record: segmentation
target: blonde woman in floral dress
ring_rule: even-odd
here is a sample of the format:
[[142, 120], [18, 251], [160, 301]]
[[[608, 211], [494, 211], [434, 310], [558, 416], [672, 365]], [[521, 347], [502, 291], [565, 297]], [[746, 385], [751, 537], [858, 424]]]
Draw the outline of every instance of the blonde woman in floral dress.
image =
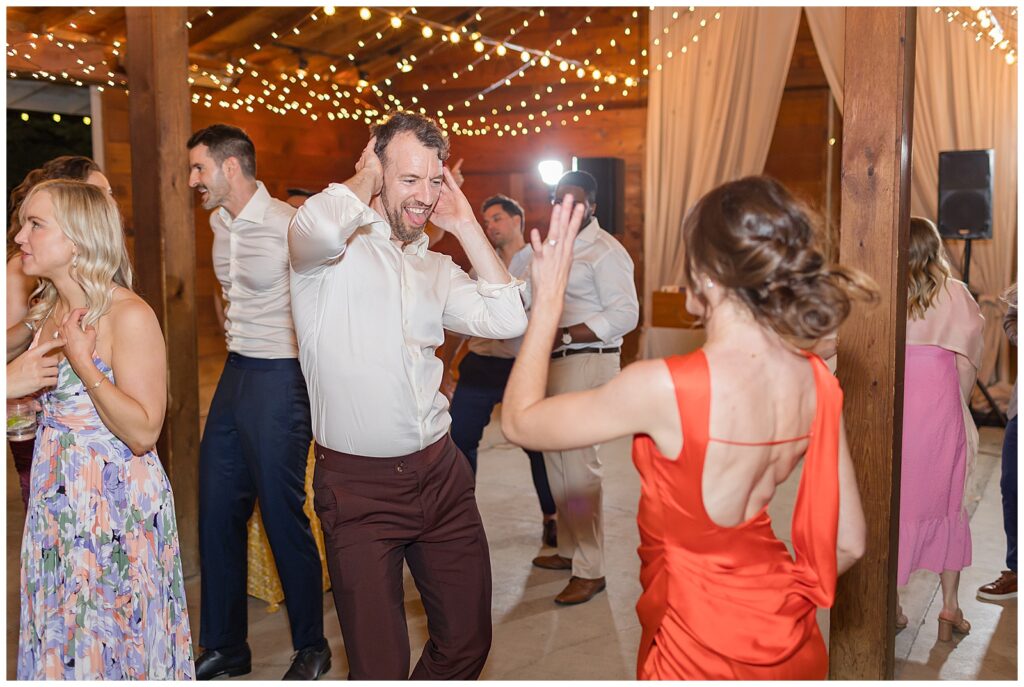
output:
[[30, 494], [22, 547], [20, 628], [17, 679], [193, 679], [193, 657], [175, 516], [169, 482], [154, 449], [166, 409], [165, 343], [153, 311], [131, 289], [131, 275], [118, 209], [106, 193], [81, 181], [47, 181], [33, 188], [20, 209], [22, 227], [15, 240], [22, 249], [24, 273], [41, 279], [38, 299], [26, 319], [37, 328], [33, 345], [56, 338], [63, 342], [55, 385], [38, 396], [43, 408], [33, 461]]

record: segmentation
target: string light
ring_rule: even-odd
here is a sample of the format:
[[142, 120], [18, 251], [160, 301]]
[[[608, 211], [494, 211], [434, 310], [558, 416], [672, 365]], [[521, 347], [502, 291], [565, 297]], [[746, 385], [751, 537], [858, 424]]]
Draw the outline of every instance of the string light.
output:
[[[188, 76], [190, 83], [197, 88], [202, 85], [196, 83], [200, 76], [216, 87], [222, 93], [231, 93], [239, 97], [232, 100], [229, 94], [226, 99], [212, 100], [209, 93], [200, 98], [198, 93], [193, 93], [193, 101], [209, 108], [215, 101], [220, 108], [243, 109], [251, 113], [255, 106], [262, 105], [271, 111], [282, 115], [290, 111], [296, 111], [308, 116], [315, 121], [314, 117], [327, 117], [332, 120], [340, 118], [362, 119], [368, 122], [374, 117], [379, 115], [381, 108], [364, 102], [358, 107], [354, 107], [350, 110], [341, 106], [340, 100], [342, 96], [337, 83], [329, 80], [329, 75], [311, 74], [302, 65], [300, 56], [300, 66], [295, 76], [281, 75], [281, 80], [276, 77], [269, 79], [251, 66], [246, 64], [242, 57], [237, 60], [238, 66], [227, 64], [227, 77], [219, 76], [215, 73], [205, 70], [199, 71], [193, 66], [193, 75]], [[550, 54], [550, 50], [540, 51], [527, 49], [528, 61], [523, 64], [524, 69], [538, 65], [550, 66], [552, 59], [558, 61], [561, 71], [568, 71], [571, 65], [580, 64], [576, 61], [568, 60]], [[263, 94], [254, 93], [242, 94], [236, 86], [232, 86], [232, 82], [240, 76], [251, 76], [263, 83]], [[312, 100], [301, 103], [297, 100], [285, 98], [282, 94], [287, 93], [287, 87], [280, 89], [272, 88], [275, 83], [280, 84], [284, 82], [295, 85], [301, 84]], [[465, 25], [457, 30], [453, 29], [450, 33], [442, 35], [453, 43], [459, 42], [465, 33], [473, 41], [475, 50], [477, 41], [486, 44], [487, 39], [476, 32], [469, 36], [469, 31]], [[588, 69], [579, 68], [584, 72], [580, 77], [597, 72], [597, 79], [615, 83], [615, 74], [603, 75], [601, 70], [590, 65], [590, 60], [584, 60], [583, 63]], [[465, 126], [460, 125], [459, 134], [480, 135], [494, 131], [490, 126], [479, 126], [472, 124]], [[361, 89], [369, 89], [383, 100], [384, 95], [375, 84], [371, 84], [367, 78], [361, 78], [355, 90], [359, 93]], [[492, 50], [487, 52], [487, 58], [492, 54], [500, 56], [507, 53], [506, 42], [495, 42]], [[400, 73], [411, 70], [411, 63], [415, 61], [415, 56], [409, 56], [396, 64]], [[312, 13], [291, 29], [293, 34], [300, 34], [299, 25], [306, 21], [317, 21], [316, 13]], [[326, 101], [338, 109], [321, 113], [312, 111]], [[253, 42], [254, 49], [260, 50], [271, 40], [276, 39], [277, 35], [274, 31], [267, 40]], [[628, 87], [639, 85], [639, 77], [623, 76], [622, 81]], [[310, 82], [314, 83], [320, 81], [334, 90], [319, 91], [315, 88], [309, 88]], [[41, 77], [56, 80], [56, 75], [39, 70], [31, 76], [37, 79]], [[522, 76], [523, 72], [521, 68], [516, 74], [502, 80], [502, 84], [510, 86], [510, 80], [516, 76]], [[389, 95], [387, 99], [393, 103], [395, 108], [403, 108], [401, 101]], [[114, 72], [106, 71], [110, 79], [106, 82], [110, 86], [116, 85]], [[484, 100], [484, 94], [480, 93], [473, 98], [467, 99], [467, 103], [473, 100], [480, 101]], [[96, 65], [86, 65], [84, 71], [88, 73], [96, 71]], [[360, 15], [365, 21], [365, 15], [371, 11], [367, 8], [361, 8]], [[392, 109], [388, 102], [382, 102], [383, 109]], [[333, 16], [325, 7], [322, 13], [326, 16]], [[120, 79], [120, 85], [127, 90], [127, 83]], [[333, 63], [329, 69], [334, 74], [337, 70]], [[358, 98], [345, 91], [344, 97]], [[60, 78], [71, 79], [65, 71]], [[473, 63], [467, 65], [466, 70], [472, 71]], [[47, 38], [54, 43], [54, 38], [51, 33]], [[349, 61], [354, 60], [354, 55], [348, 54]], [[574, 27], [573, 33], [579, 36], [579, 31]], [[521, 46], [513, 46], [522, 54]], [[540, 100], [539, 94], [535, 94], [533, 99]], [[412, 97], [413, 105], [417, 104], [416, 97]], [[120, 47], [120, 43], [115, 42], [115, 50]], [[589, 15], [583, 22], [590, 23]], [[629, 35], [628, 26], [623, 34]], [[390, 85], [390, 80], [385, 78], [384, 82]], [[429, 30], [430, 35], [435, 35], [435, 31]], [[544, 126], [553, 126], [547, 121]], [[411, 9], [411, 14], [415, 14], [415, 9]], [[426, 112], [421, 105], [420, 110]], [[389, 17], [392, 24], [396, 23]], [[521, 131], [523, 135], [529, 132]], [[558, 39], [559, 46], [562, 39]], [[562, 84], [566, 83], [563, 77]], [[544, 15], [542, 10], [539, 15]], [[424, 35], [429, 32], [424, 30]], [[513, 28], [513, 34], [517, 30]], [[423, 90], [427, 90], [426, 84]], [[525, 23], [530, 24], [528, 19]]]
[[[989, 40], [987, 48], [991, 51], [1000, 50], [1004, 52], [1004, 60], [1009, 66], [1016, 63], [1016, 49], [1005, 36], [1005, 31], [992, 9], [987, 7], [971, 6], [970, 9], [973, 14], [970, 19], [963, 19], [959, 22], [961, 29], [970, 33], [979, 44], [986, 35]], [[935, 7], [933, 11], [937, 14], [945, 13], [947, 23], [952, 23], [964, 16], [958, 9], [954, 8], [945, 9], [941, 7]], [[1016, 17], [1016, 9], [1010, 9], [1010, 17]]]

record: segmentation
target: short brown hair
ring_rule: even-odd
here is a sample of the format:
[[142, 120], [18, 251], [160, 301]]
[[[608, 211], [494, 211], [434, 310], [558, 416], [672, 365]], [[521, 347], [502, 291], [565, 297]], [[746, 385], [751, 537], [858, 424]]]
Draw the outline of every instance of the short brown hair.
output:
[[502, 194], [497, 194], [486, 199], [481, 206], [481, 213], [485, 213], [491, 206], [500, 206], [505, 213], [512, 217], [519, 217], [525, 224], [525, 215], [523, 209], [519, 203], [512, 199]]
[[234, 126], [223, 124], [215, 124], [195, 132], [186, 144], [189, 150], [201, 145], [207, 146], [211, 156], [217, 165], [222, 165], [224, 161], [231, 157], [235, 157], [238, 161], [244, 175], [250, 179], [256, 179], [256, 156], [254, 144], [244, 130]]
[[871, 301], [877, 299], [877, 290], [872, 280], [858, 271], [827, 263], [817, 244], [817, 231], [806, 208], [795, 200], [779, 182], [766, 176], [751, 176], [721, 185], [703, 196], [686, 216], [683, 227], [686, 250], [686, 281], [696, 297], [706, 305], [707, 299], [701, 288], [700, 277], [706, 276], [735, 293], [757, 320], [797, 346], [807, 349], [821, 338], [833, 333], [849, 314], [853, 297]]
[[372, 126], [370, 134], [376, 138], [374, 150], [383, 165], [386, 165], [386, 147], [397, 134], [404, 132], [412, 133], [421, 144], [430, 149], [436, 150], [439, 158], [443, 163], [449, 156], [449, 142], [445, 133], [432, 118], [413, 112], [402, 111], [393, 114], [383, 121]]

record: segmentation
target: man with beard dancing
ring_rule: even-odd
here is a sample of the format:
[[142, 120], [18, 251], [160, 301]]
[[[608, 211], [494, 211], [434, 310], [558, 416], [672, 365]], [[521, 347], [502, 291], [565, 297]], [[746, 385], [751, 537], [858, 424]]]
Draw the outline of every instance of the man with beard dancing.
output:
[[[330, 576], [352, 679], [407, 679], [410, 655], [404, 610], [403, 561], [409, 565], [426, 610], [430, 635], [412, 675], [413, 679], [476, 679], [489, 652], [491, 583], [488, 546], [476, 503], [472, 470], [449, 436], [448, 402], [439, 390], [443, 363], [434, 355], [446, 328], [461, 334], [504, 339], [522, 335], [527, 323], [518, 280], [513, 279], [489, 243], [469, 204], [444, 165], [449, 143], [439, 127], [427, 117], [403, 111], [376, 126], [350, 180], [332, 185], [305, 202], [290, 225], [291, 295], [301, 363], [309, 391], [316, 448], [315, 507], [324, 530]], [[447, 256], [428, 250], [427, 219], [459, 239], [479, 277], [475, 283]]]

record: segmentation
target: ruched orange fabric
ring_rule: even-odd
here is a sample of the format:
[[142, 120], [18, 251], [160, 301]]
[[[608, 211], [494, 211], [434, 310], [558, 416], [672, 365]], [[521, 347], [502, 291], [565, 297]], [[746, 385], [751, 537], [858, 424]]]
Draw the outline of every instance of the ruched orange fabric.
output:
[[705, 454], [709, 440], [710, 382], [707, 360], [702, 350], [665, 360], [673, 378], [685, 442], [677, 461], [662, 457], [649, 437], [638, 435], [633, 442], [633, 459], [642, 479], [639, 517], [642, 594], [636, 608], [643, 629], [637, 667], [637, 679], [825, 679], [829, 660], [815, 618], [817, 607], [832, 606], [836, 581], [836, 546], [839, 501], [838, 462], [842, 391], [820, 357], [806, 353], [813, 369], [818, 400], [792, 520], [793, 557], [773, 532], [766, 508], [748, 521], [730, 529], [716, 525], [704, 510], [701, 485]]

